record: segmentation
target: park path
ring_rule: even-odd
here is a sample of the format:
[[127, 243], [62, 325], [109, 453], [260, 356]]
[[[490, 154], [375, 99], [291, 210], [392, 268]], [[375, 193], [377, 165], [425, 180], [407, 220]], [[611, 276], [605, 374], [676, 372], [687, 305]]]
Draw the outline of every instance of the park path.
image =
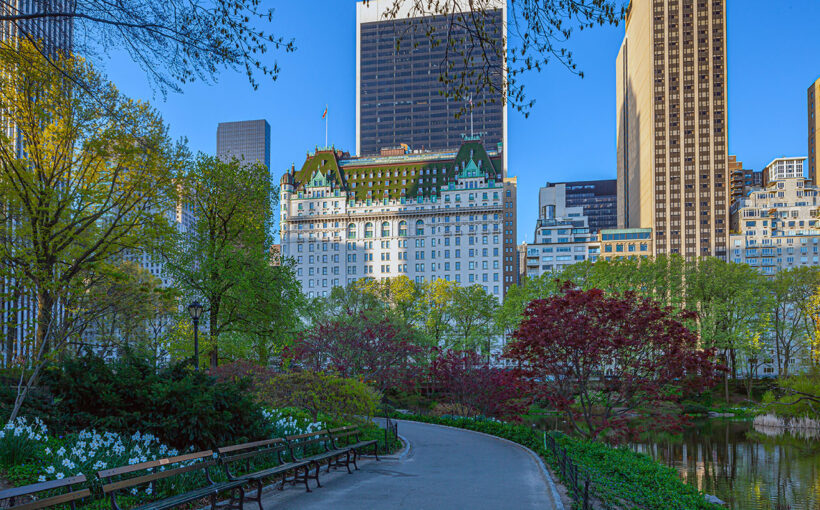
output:
[[[274, 494], [264, 501], [265, 509], [309, 510], [382, 509], [471, 509], [536, 509], [551, 510], [555, 508], [548, 485], [537, 463], [528, 452], [513, 444], [469, 431], [407, 421], [399, 421], [399, 433], [411, 443], [411, 449], [399, 460], [370, 461], [360, 464], [361, 469], [350, 475], [333, 476], [322, 481], [323, 487], [294, 497], [278, 498]], [[300, 489], [295, 487], [284, 492]]]

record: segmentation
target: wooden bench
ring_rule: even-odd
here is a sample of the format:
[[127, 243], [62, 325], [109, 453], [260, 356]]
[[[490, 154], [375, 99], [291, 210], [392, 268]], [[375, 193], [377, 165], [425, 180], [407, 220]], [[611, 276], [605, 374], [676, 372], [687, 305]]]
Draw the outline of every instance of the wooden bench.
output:
[[349, 449], [353, 454], [352, 461], [356, 469], [358, 469], [357, 460], [361, 451], [372, 446], [374, 457], [379, 461], [378, 452], [378, 440], [360, 440], [361, 430], [355, 426], [347, 426], [329, 430], [329, 433], [333, 440], [333, 446], [337, 449]]
[[[8, 509], [30, 510], [46, 508], [58, 505], [69, 503], [72, 509], [76, 509], [76, 501], [85, 497], [89, 497], [91, 493], [90, 488], [79, 488], [75, 491], [73, 485], [84, 484], [87, 480], [84, 475], [73, 476], [59, 480], [48, 481], [0, 491], [0, 501], [8, 500]], [[47, 496], [40, 499], [34, 499], [38, 493], [49, 491], [57, 491], [66, 489], [65, 493]], [[25, 501], [17, 504], [21, 498]]]
[[[256, 501], [260, 508], [262, 510], [262, 492], [264, 485], [263, 480], [281, 476], [282, 480], [279, 489], [283, 488], [289, 472], [303, 471], [302, 476], [296, 478], [304, 481], [306, 491], [311, 492], [308, 483], [308, 472], [311, 466], [311, 461], [294, 461], [290, 458], [290, 447], [284, 439], [278, 438], [218, 448], [219, 460], [223, 465], [229, 480], [241, 480], [254, 484], [257, 489], [256, 497], [246, 496], [247, 500]], [[266, 460], [277, 465], [251, 472], [251, 461], [261, 461]], [[242, 465], [244, 460], [246, 474], [235, 474], [236, 464]]]
[[207, 481], [205, 486], [158, 501], [150, 502], [138, 507], [139, 510], [157, 510], [168, 509], [207, 498], [210, 500], [211, 508], [215, 509], [218, 495], [228, 491], [232, 492], [229, 508], [243, 509], [245, 480], [230, 480], [226, 482], [214, 482], [211, 477], [209, 468], [218, 463], [211, 450], [199, 452], [100, 471], [97, 475], [103, 483], [102, 492], [111, 499], [111, 505], [114, 510], [120, 509], [117, 503], [117, 492], [143, 485], [149, 484], [156, 493], [156, 481], [202, 470]]
[[[321, 487], [319, 479], [319, 472], [322, 466], [326, 461], [328, 473], [332, 467], [346, 466], [349, 473], [353, 473], [349, 467], [351, 451], [347, 448], [341, 449], [335, 448], [334, 441], [327, 430], [313, 432], [296, 435], [286, 436], [292, 461], [297, 462], [308, 462], [315, 467], [315, 473], [310, 475], [309, 470], [304, 472], [305, 484], [308, 477], [316, 481], [317, 487]], [[302, 480], [301, 475], [297, 473], [293, 479], [289, 481], [294, 485]]]

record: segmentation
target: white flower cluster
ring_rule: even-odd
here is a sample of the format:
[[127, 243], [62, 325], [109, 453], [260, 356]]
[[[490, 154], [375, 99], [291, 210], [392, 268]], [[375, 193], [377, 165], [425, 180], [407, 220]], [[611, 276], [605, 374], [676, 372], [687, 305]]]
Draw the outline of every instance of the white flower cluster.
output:
[[263, 414], [268, 421], [273, 424], [276, 432], [275, 437], [283, 437], [289, 435], [295, 435], [318, 431], [323, 429], [327, 426], [321, 422], [313, 422], [303, 419], [298, 419], [293, 416], [286, 410], [273, 409], [271, 410], [263, 410]]
[[27, 421], [25, 417], [19, 417], [12, 423], [7, 423], [4, 428], [0, 431], [0, 439], [4, 439], [8, 436], [10, 438], [20, 438], [35, 441], [44, 441], [47, 437], [47, 427], [39, 418], [35, 418], [30, 425]]
[[[46, 463], [41, 464], [42, 473], [39, 477], [39, 482], [53, 480], [81, 474], [91, 475], [103, 469], [135, 464], [179, 455], [178, 451], [163, 444], [154, 435], [137, 432], [129, 438], [110, 432], [99, 433], [95, 430], [84, 430], [75, 435], [68, 436], [56, 450], [53, 445], [54, 440], [48, 436], [46, 426], [36, 418], [30, 426], [22, 416], [12, 424], [7, 425], [0, 434], [12, 434], [25, 437], [32, 441], [43, 443]], [[150, 487], [145, 493], [150, 495]]]

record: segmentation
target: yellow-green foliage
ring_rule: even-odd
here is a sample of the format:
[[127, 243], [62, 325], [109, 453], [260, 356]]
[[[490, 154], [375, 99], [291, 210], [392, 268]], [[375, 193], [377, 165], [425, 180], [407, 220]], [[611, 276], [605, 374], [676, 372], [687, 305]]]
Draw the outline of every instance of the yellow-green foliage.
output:
[[318, 420], [320, 413], [338, 419], [350, 419], [358, 417], [369, 417], [373, 415], [379, 398], [375, 391], [362, 382], [320, 372], [301, 371], [278, 375], [270, 380], [267, 387], [262, 389], [261, 398], [267, 404], [273, 407], [292, 407], [304, 409], [310, 413], [314, 421]]
[[814, 396], [820, 398], [820, 370], [816, 369], [809, 373], [787, 378], [780, 381], [780, 386], [785, 390], [785, 394], [778, 399], [772, 391], [767, 391], [763, 397], [763, 403], [768, 405], [769, 410], [778, 415], [792, 417], [806, 417], [820, 420], [820, 407], [817, 403], [806, 399], [804, 395], [790, 394], [790, 390]]

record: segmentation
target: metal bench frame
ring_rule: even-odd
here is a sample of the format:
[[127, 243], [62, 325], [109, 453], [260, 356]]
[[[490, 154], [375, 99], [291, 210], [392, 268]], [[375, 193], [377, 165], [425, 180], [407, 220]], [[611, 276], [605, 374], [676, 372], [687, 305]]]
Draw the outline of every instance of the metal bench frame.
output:
[[[374, 455], [377, 461], [380, 461], [378, 454], [378, 440], [370, 440], [360, 441], [361, 431], [359, 427], [353, 426], [347, 426], [329, 430], [329, 435], [331, 436], [334, 448], [339, 449], [349, 449], [353, 454], [352, 461], [356, 470], [358, 470], [357, 460], [360, 455], [360, 450], [372, 446]], [[340, 440], [347, 444], [339, 444]]]
[[[216, 509], [216, 498], [219, 493], [231, 491], [231, 500], [228, 508], [237, 508], [241, 510], [244, 504], [244, 481], [232, 481], [215, 483], [211, 477], [209, 468], [217, 463], [213, 451], [208, 450], [184, 455], [99, 471], [98, 476], [104, 484], [102, 488], [104, 495], [110, 497], [112, 508], [116, 510], [120, 510], [116, 496], [119, 491], [141, 485], [150, 484], [155, 491], [155, 481], [177, 476], [192, 471], [203, 470], [209, 484], [199, 489], [147, 504], [165, 508], [160, 503], [166, 502], [168, 507], [174, 507], [206, 497], [210, 499], [212, 509]], [[159, 471], [155, 468], [167, 467], [186, 461], [197, 461], [190, 465]], [[148, 470], [153, 472], [123, 479], [124, 475]], [[207, 492], [200, 494], [203, 489], [211, 489]]]
[[[289, 472], [304, 471], [302, 477], [307, 492], [311, 492], [307, 475], [312, 463], [289, 460], [285, 457], [290, 454], [290, 447], [283, 438], [278, 438], [218, 448], [219, 459], [224, 468], [229, 480], [242, 480], [246, 482], [255, 484], [257, 490], [256, 498], [246, 494], [245, 500], [255, 501], [261, 510], [263, 510], [262, 502], [263, 480], [267, 478], [282, 476], [278, 489], [283, 490]], [[276, 458], [278, 465], [252, 473], [236, 475], [231, 471], [231, 465], [245, 461], [246, 470], [250, 471], [250, 463], [252, 459], [267, 456]]]
[[[351, 451], [347, 449], [336, 449], [332, 437], [327, 430], [296, 435], [286, 436], [291, 458], [294, 462], [309, 461], [316, 469], [312, 476], [309, 471], [304, 472], [305, 482], [307, 478], [314, 479], [320, 488], [319, 473], [323, 464], [327, 461], [327, 473], [333, 467], [347, 466], [348, 473], [353, 473], [349, 466]], [[306, 454], [306, 449], [312, 445], [319, 445], [320, 453]], [[297, 473], [294, 479], [289, 481], [294, 485], [302, 481], [301, 476]], [[297, 450], [302, 450], [302, 455], [297, 454]], [[340, 457], [346, 457], [343, 462]]]

